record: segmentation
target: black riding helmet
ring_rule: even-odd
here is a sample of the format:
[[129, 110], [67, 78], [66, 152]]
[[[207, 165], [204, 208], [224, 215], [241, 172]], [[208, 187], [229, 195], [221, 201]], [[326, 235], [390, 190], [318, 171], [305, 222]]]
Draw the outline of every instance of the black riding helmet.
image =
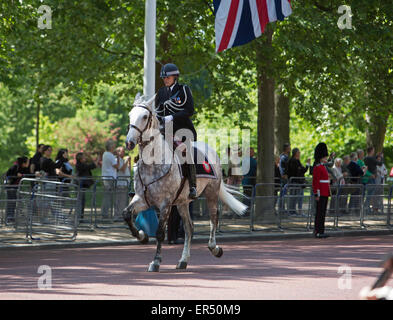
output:
[[179, 70], [176, 65], [172, 63], [169, 63], [162, 66], [160, 74], [160, 77], [163, 78], [173, 75], [175, 76], [179, 76], [180, 73]]

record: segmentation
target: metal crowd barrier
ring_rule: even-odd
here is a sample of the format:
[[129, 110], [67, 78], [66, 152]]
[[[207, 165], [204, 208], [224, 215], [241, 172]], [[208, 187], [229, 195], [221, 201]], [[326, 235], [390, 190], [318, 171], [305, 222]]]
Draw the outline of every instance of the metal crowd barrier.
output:
[[15, 210], [17, 199], [16, 194], [17, 194], [15, 186], [4, 185], [0, 185], [0, 227], [4, 232], [5, 227], [10, 226], [14, 224], [15, 214]]
[[260, 183], [255, 185], [252, 196], [251, 211], [250, 230], [253, 231], [268, 230], [268, 229], [272, 230], [277, 229], [280, 224], [280, 213], [283, 209], [284, 204], [284, 200], [281, 196], [281, 188], [280, 184], [272, 183]]
[[95, 201], [94, 188], [96, 182], [96, 178], [92, 177], [78, 177], [73, 179], [73, 183], [79, 185], [80, 194], [78, 200], [77, 208], [78, 222], [78, 230], [90, 231], [94, 231], [95, 218], [94, 201]]
[[208, 212], [206, 198], [204, 197], [198, 197], [200, 198], [196, 199], [192, 202], [190, 214], [192, 218], [194, 225], [194, 234], [209, 234], [210, 226], [210, 217]]
[[[49, 180], [23, 178], [18, 186], [0, 185], [0, 233], [23, 232], [28, 240], [49, 238], [57, 240], [74, 240], [77, 235], [77, 230], [93, 230], [97, 228], [126, 228], [121, 213], [130, 200], [128, 194], [132, 186], [130, 179], [124, 178], [114, 179], [110, 177], [73, 178], [72, 183], [65, 183]], [[219, 221], [218, 232], [239, 232], [268, 230], [280, 232], [285, 229], [296, 230], [312, 230], [315, 216], [315, 200], [309, 180], [303, 179], [307, 183], [299, 184], [292, 180], [285, 185], [278, 183], [263, 183], [252, 186], [231, 186], [249, 197], [234, 196], [240, 201], [248, 205], [249, 209], [243, 217], [238, 216], [222, 203], [218, 204]], [[329, 199], [326, 218], [326, 227], [335, 229], [348, 228], [364, 228], [383, 225], [391, 226], [393, 186], [385, 185], [344, 184], [331, 186], [332, 195]], [[207, 210], [206, 199], [202, 197], [193, 202], [191, 213], [194, 221], [194, 229], [196, 233], [210, 233], [210, 217]]]
[[25, 231], [27, 240], [31, 242], [33, 240], [54, 240], [59, 241], [63, 240], [72, 241], [76, 239], [77, 233], [77, 208], [79, 192], [79, 186], [74, 184], [49, 180], [25, 178], [20, 181], [17, 192], [17, 198], [21, 201], [17, 203], [15, 225], [15, 231]]
[[6, 223], [7, 213], [7, 203], [6, 186], [2, 185], [0, 185], [0, 228], [4, 227]]
[[17, 199], [17, 186], [4, 185], [0, 185], [0, 242], [4, 242], [21, 243], [25, 242], [24, 236], [16, 235], [16, 227], [15, 222], [19, 208], [21, 208], [24, 200]]
[[[339, 186], [337, 190], [336, 198], [333, 204], [334, 206], [334, 210], [336, 215], [335, 228], [354, 228], [362, 227], [363, 207], [363, 194], [364, 186], [361, 184], [345, 184]], [[358, 222], [358, 224], [353, 225], [353, 222]]]
[[312, 177], [290, 177], [288, 183], [291, 185], [296, 184], [311, 185], [312, 183]]
[[240, 185], [236, 186], [229, 186], [229, 187], [243, 194], [243, 196], [236, 194], [232, 195], [239, 201], [245, 204], [248, 208], [246, 212], [241, 216], [232, 211], [228, 206], [224, 204], [219, 201], [218, 209], [219, 213], [219, 217], [218, 232], [249, 232], [250, 230], [251, 219], [252, 213], [253, 201], [252, 197], [254, 192], [254, 185]]
[[367, 184], [364, 189], [364, 194], [363, 213], [361, 221], [361, 225], [364, 227], [368, 227], [370, 222], [373, 222], [373, 226], [380, 225], [390, 225], [391, 206], [391, 200], [392, 190], [393, 186], [388, 185], [384, 184]]
[[282, 229], [288, 228], [295, 229], [304, 229], [308, 230], [311, 228], [313, 209], [314, 209], [313, 194], [311, 185], [307, 184], [293, 183], [287, 185], [286, 188], [287, 188], [286, 192], [283, 196], [284, 205], [279, 212], [279, 222], [280, 220], [279, 228]]
[[129, 202], [130, 179], [122, 178], [115, 179], [112, 177], [101, 177], [96, 179], [95, 183], [92, 189], [93, 195], [93, 200], [92, 204], [94, 212], [94, 228], [126, 228], [122, 215], [122, 211], [125, 209]]

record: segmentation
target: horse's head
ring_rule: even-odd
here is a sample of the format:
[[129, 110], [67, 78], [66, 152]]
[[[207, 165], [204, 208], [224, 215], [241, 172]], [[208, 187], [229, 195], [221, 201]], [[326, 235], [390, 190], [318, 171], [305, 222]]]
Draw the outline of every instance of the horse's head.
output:
[[129, 118], [130, 122], [128, 127], [128, 131], [126, 139], [126, 148], [129, 150], [133, 150], [137, 144], [143, 140], [143, 136], [153, 127], [155, 122], [158, 121], [154, 113], [153, 102], [154, 104], [155, 97], [151, 98], [150, 100], [146, 101], [138, 94], [135, 99], [134, 105], [129, 114]]

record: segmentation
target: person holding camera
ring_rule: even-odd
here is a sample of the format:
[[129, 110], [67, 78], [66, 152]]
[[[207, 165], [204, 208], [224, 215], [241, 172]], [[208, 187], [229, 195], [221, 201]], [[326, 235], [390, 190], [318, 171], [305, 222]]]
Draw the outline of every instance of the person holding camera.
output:
[[86, 195], [87, 190], [94, 184], [94, 180], [92, 176], [92, 172], [91, 171], [97, 168], [97, 161], [98, 160], [94, 161], [87, 156], [84, 152], [80, 152], [76, 154], [76, 174], [78, 178], [79, 182], [80, 190], [80, 203], [78, 207], [79, 213], [78, 211], [79, 221], [82, 222], [84, 218], [85, 201]]
[[129, 156], [125, 156], [125, 147], [119, 147], [116, 149], [116, 153], [119, 158], [119, 168], [117, 172], [116, 191], [115, 211], [114, 218], [115, 221], [123, 221], [122, 215], [122, 211], [127, 207], [128, 203], [128, 192], [130, 183], [131, 169], [131, 159]]

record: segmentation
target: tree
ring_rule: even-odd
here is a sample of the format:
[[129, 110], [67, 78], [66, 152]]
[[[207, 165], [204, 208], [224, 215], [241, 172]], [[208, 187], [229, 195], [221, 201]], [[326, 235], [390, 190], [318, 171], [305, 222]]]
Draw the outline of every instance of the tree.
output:
[[[293, 4], [294, 12], [289, 19], [278, 26], [273, 43], [280, 53], [275, 61], [278, 72], [277, 81], [282, 84], [289, 97], [296, 114], [313, 123], [315, 128], [335, 127], [339, 123], [348, 121], [368, 132], [368, 143], [376, 146], [377, 150], [382, 147], [387, 118], [391, 115], [392, 92], [386, 89], [392, 87], [391, 63], [392, 21], [393, 5], [389, 2], [350, 1], [346, 3], [352, 8], [353, 18], [352, 29], [340, 30], [337, 25], [338, 16], [337, 8], [341, 5], [340, 1], [331, 1], [329, 6], [321, 6], [318, 2], [298, 1]], [[366, 122], [364, 114], [368, 114]]]

